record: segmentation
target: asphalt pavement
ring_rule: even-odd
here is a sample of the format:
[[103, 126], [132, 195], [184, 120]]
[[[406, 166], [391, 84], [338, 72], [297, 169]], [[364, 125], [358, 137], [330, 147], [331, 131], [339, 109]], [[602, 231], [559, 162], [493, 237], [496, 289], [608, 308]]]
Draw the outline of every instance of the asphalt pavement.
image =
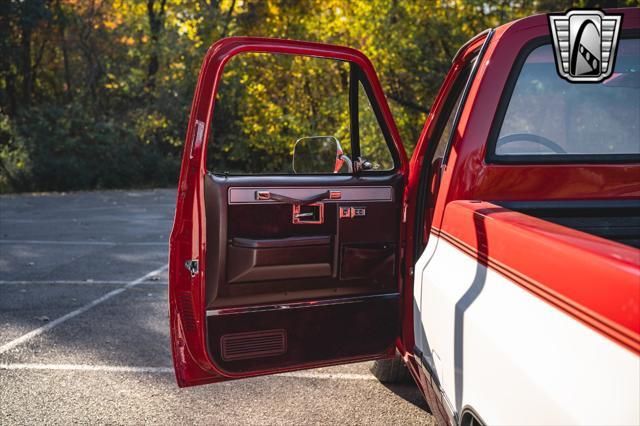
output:
[[173, 217], [175, 190], [109, 191], [57, 194], [0, 196], [0, 425], [92, 423], [111, 424], [435, 424], [416, 386], [411, 384], [386, 386], [378, 382], [369, 371], [371, 363], [362, 363], [178, 389], [171, 364], [169, 340], [166, 267], [168, 254], [168, 239]]

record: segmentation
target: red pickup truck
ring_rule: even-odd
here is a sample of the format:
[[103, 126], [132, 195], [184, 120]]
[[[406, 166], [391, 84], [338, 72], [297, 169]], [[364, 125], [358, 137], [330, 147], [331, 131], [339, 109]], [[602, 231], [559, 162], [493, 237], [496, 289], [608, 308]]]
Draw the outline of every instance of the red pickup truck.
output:
[[[558, 76], [547, 15], [533, 16], [480, 33], [459, 50], [429, 114], [411, 159], [407, 156], [372, 63], [360, 51], [340, 46], [288, 40], [237, 37], [220, 40], [208, 50], [197, 84], [185, 143], [174, 224], [170, 240], [170, 321], [174, 366], [179, 387], [366, 360], [379, 360], [375, 370], [389, 379], [398, 352], [441, 424], [638, 424], [640, 420], [640, 14], [639, 8], [606, 11], [623, 15], [614, 73], [602, 83], [574, 84]], [[265, 159], [242, 170], [243, 162], [209, 166], [206, 154], [230, 141], [223, 131], [239, 131], [234, 143], [252, 140], [252, 150], [273, 141], [284, 144], [282, 159]], [[270, 86], [240, 79], [235, 71], [258, 58], [279, 71], [280, 79]], [[278, 121], [260, 124], [243, 117], [244, 111], [276, 107]], [[243, 89], [254, 100], [232, 107], [223, 91]], [[321, 93], [311, 111], [298, 116], [297, 103], [312, 92]], [[300, 76], [318, 79], [297, 91], [286, 85]], [[233, 123], [220, 119], [231, 111], [238, 117]], [[310, 68], [315, 61], [325, 64], [321, 72]]]

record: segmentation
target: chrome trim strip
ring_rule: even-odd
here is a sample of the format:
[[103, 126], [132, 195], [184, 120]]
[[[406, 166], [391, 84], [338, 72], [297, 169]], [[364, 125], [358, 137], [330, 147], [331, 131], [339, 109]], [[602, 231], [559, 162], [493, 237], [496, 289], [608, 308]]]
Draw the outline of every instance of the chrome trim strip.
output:
[[452, 59], [451, 63], [453, 64], [461, 53], [465, 50], [466, 50], [468, 46], [475, 42], [477, 40], [489, 33], [492, 29], [493, 28], [488, 28], [477, 34], [460, 47]]
[[359, 303], [372, 299], [388, 299], [399, 298], [400, 293], [387, 293], [380, 294], [352, 297], [314, 300], [310, 301], [303, 301], [279, 304], [229, 308], [225, 308], [206, 310], [207, 317], [215, 316], [241, 314], [263, 312], [314, 307], [346, 304]]
[[279, 203], [271, 199], [260, 200], [256, 200], [256, 192], [264, 192], [277, 193], [292, 198], [306, 198], [328, 190], [341, 193], [340, 199], [327, 199], [322, 201], [326, 203], [330, 202], [334, 203], [353, 202], [378, 202], [382, 201], [389, 202], [393, 201], [393, 188], [390, 186], [344, 186], [336, 187], [328, 186], [324, 187], [320, 186], [310, 187], [303, 186], [299, 187], [230, 187], [228, 190], [228, 204], [252, 204]]

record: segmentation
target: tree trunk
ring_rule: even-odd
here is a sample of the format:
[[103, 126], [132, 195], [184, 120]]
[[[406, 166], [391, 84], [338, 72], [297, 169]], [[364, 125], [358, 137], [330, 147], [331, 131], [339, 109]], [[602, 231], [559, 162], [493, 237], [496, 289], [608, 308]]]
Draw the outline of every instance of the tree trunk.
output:
[[30, 104], [32, 85], [32, 75], [31, 52], [31, 37], [32, 31], [29, 25], [22, 27], [21, 48], [21, 52], [22, 56], [21, 61], [21, 71], [23, 79], [22, 82], [22, 102], [26, 107]]
[[104, 67], [97, 49], [94, 34], [95, 19], [101, 19], [101, 9], [105, 3], [101, 2], [96, 6], [95, 0], [91, 0], [90, 5], [81, 23], [80, 36], [78, 40], [78, 46], [83, 56], [86, 63], [86, 76], [85, 80], [86, 92], [85, 96], [89, 95], [92, 101], [93, 106], [96, 106], [98, 102], [98, 94], [99, 82], [104, 73]]
[[9, 115], [15, 114], [17, 109], [16, 90], [16, 77], [14, 72], [9, 71], [6, 76], [6, 90], [8, 99], [9, 109]]
[[227, 36], [229, 25], [231, 21], [234, 8], [235, 8], [236, 0], [232, 0], [231, 4], [228, 10], [225, 18], [223, 30], [221, 35], [221, 39]]
[[60, 4], [60, 0], [56, 1], [56, 10], [61, 49], [63, 57], [64, 76], [65, 84], [64, 90], [63, 90], [65, 101], [69, 102], [72, 98], [72, 78], [69, 63], [69, 55], [66, 37], [66, 18]]
[[156, 75], [159, 70], [160, 43], [159, 42], [161, 33], [164, 27], [165, 10], [166, 0], [160, 0], [160, 6], [157, 12], [155, 6], [156, 0], [147, 0], [147, 14], [150, 28], [151, 42], [151, 51], [149, 59], [147, 77], [146, 87], [150, 89], [155, 88], [156, 82]]

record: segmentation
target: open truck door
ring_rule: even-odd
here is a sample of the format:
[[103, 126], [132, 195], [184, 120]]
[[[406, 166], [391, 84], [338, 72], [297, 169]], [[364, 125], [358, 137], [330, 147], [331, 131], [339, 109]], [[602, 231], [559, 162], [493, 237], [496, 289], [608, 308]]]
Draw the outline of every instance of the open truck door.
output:
[[[409, 164], [373, 66], [363, 54], [350, 48], [315, 43], [261, 38], [227, 38], [212, 45], [204, 59], [194, 97], [184, 149], [174, 224], [170, 240], [170, 318], [173, 359], [178, 385], [185, 386], [393, 356], [401, 325], [404, 192]], [[259, 149], [264, 161], [252, 166], [261, 170], [232, 171], [247, 162], [240, 161], [217, 170], [208, 166], [207, 153], [224, 143], [227, 149], [257, 138], [266, 148], [251, 144], [246, 149]], [[258, 123], [242, 115], [266, 100], [278, 119], [274, 123]], [[267, 159], [271, 139], [288, 141], [282, 155]], [[263, 73], [238, 75], [250, 68], [259, 59], [264, 61]], [[274, 72], [278, 78], [265, 85], [257, 81]], [[290, 91], [286, 83], [301, 78], [306, 79]], [[226, 138], [224, 130], [236, 130], [241, 137]], [[231, 159], [233, 152], [216, 156], [224, 161]], [[255, 137], [267, 127], [266, 138]], [[224, 90], [235, 91], [231, 97]]]

